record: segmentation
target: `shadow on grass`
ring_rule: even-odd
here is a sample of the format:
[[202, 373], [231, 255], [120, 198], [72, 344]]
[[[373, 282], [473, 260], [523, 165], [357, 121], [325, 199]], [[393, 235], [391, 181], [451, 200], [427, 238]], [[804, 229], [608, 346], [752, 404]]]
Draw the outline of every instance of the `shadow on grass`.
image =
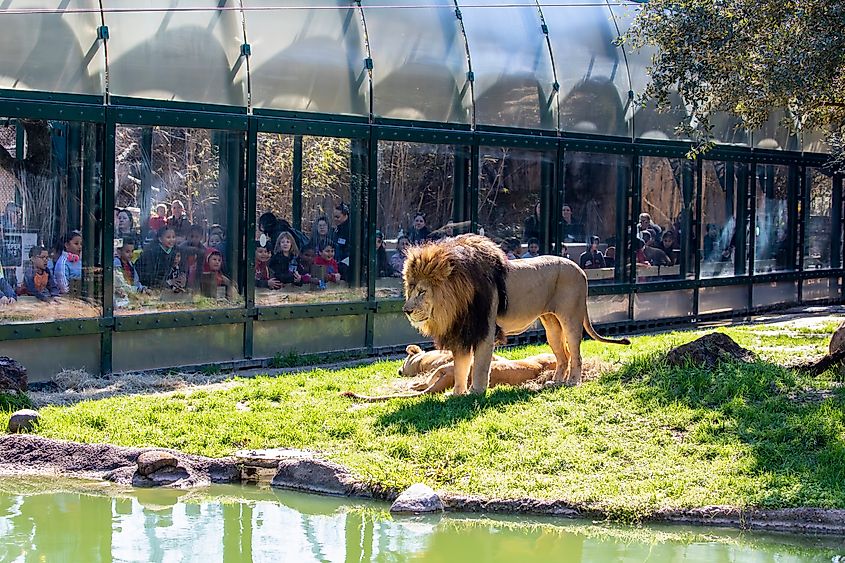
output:
[[421, 433], [453, 426], [457, 423], [472, 419], [485, 411], [530, 400], [537, 393], [524, 389], [504, 386], [489, 390], [485, 396], [469, 395], [459, 396], [445, 395], [429, 395], [411, 402], [405, 400], [394, 410], [380, 417], [376, 424], [380, 427], [395, 427]]
[[845, 507], [845, 392], [839, 376], [813, 379], [769, 362], [739, 363], [723, 363], [711, 370], [692, 365], [678, 367], [668, 366], [662, 353], [634, 359], [617, 372], [602, 379], [603, 383], [614, 384], [621, 381], [627, 388], [635, 390], [639, 387], [638, 399], [644, 406], [681, 404], [698, 412], [689, 428], [679, 429], [687, 443], [697, 448], [704, 459], [721, 455], [740, 444], [753, 456], [751, 471], [767, 487], [748, 499], [749, 504], [765, 507], [796, 506]]

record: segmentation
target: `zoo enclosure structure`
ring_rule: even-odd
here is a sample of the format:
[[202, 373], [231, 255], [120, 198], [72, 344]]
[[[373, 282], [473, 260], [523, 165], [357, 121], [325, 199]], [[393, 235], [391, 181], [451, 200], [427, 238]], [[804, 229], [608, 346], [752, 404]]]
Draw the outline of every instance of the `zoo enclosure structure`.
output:
[[[400, 280], [381, 270], [376, 236], [385, 242], [385, 258], [401, 263], [395, 245], [421, 211], [434, 234], [482, 230], [496, 240], [519, 239], [521, 253], [534, 237], [545, 254], [567, 252], [576, 262], [596, 236], [602, 253], [614, 248], [615, 258], [588, 270], [591, 317], [606, 333], [748, 315], [800, 303], [831, 303], [843, 300], [842, 177], [826, 171], [827, 149], [818, 134], [790, 135], [776, 109], [761, 131], [744, 131], [726, 117], [715, 118], [718, 146], [694, 162], [684, 157], [691, 145], [673, 132], [686, 113], [680, 99], [667, 114], [635, 102], [645, 86], [649, 53], [631, 52], [614, 41], [633, 19], [637, 4], [579, 0], [561, 2], [432, 0], [422, 3], [255, 0], [147, 0], [128, 7], [114, 0], [28, 0], [0, 6], [0, 205], [4, 206], [1, 259], [6, 279], [24, 281], [32, 245], [51, 245], [61, 233], [80, 230], [82, 274], [58, 303], [45, 304], [28, 295], [0, 310], [0, 352], [23, 361], [36, 381], [66, 367], [104, 373], [210, 363], [257, 364], [286, 352], [387, 351], [421, 339], [402, 316]], [[266, 211], [288, 220], [302, 243], [319, 247], [338, 222], [334, 241], [349, 264], [344, 281], [327, 287], [287, 285], [279, 291], [255, 286], [256, 240], [262, 232], [257, 218]], [[176, 251], [197, 280], [191, 291], [124, 295], [115, 285], [123, 271], [114, 251], [130, 239], [136, 242], [134, 257], [157, 249], [156, 228], [170, 214], [177, 199], [184, 209]], [[208, 285], [196, 248], [217, 247], [237, 292], [221, 293]], [[662, 256], [640, 257], [638, 238], [675, 235]], [[657, 227], [637, 226], [644, 211]], [[190, 247], [190, 225], [196, 226], [197, 245]], [[350, 208], [335, 219], [339, 202]]]

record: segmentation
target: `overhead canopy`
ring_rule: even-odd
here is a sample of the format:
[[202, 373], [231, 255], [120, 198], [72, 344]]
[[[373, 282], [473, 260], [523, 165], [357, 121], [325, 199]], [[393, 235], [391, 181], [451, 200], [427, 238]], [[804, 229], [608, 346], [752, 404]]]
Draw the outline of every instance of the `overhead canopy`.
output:
[[[0, 3], [0, 88], [7, 89], [156, 99], [244, 107], [247, 111], [286, 110], [461, 124], [579, 132], [630, 138], [676, 138], [675, 127], [687, 113], [679, 97], [668, 114], [637, 106], [635, 101], [646, 85], [650, 53], [629, 52], [615, 43], [636, 15], [637, 3], [620, 0], [567, 0], [563, 2], [527, 0], [428, 0], [423, 3], [331, 0], [107, 0], [18, 0]], [[775, 121], [753, 137], [767, 147], [794, 148], [784, 127]], [[726, 118], [717, 120], [716, 133], [720, 142], [750, 144], [750, 137]], [[804, 145], [823, 148], [824, 144], [808, 142]]]

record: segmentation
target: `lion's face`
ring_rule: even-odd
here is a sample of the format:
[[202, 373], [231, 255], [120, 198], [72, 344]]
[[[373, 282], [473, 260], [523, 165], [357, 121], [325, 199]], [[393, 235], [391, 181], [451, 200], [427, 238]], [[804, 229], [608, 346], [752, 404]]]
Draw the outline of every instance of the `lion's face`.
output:
[[406, 295], [407, 299], [403, 307], [403, 311], [407, 316], [412, 325], [419, 329], [423, 327], [426, 322], [430, 320], [433, 315], [433, 289], [431, 283], [427, 280], [420, 280], [408, 284]]

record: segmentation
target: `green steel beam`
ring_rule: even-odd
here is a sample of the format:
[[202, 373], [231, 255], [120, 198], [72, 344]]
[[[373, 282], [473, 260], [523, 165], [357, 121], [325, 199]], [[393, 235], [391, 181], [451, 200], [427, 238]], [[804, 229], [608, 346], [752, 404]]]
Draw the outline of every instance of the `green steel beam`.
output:
[[48, 322], [28, 323], [10, 323], [0, 324], [0, 341], [20, 340], [67, 336], [100, 334], [104, 329], [102, 322], [98, 319], [68, 319]]
[[297, 230], [302, 231], [302, 186], [303, 173], [302, 169], [303, 163], [303, 139], [302, 135], [294, 135], [293, 139], [292, 172], [292, 213], [293, 227]]
[[253, 240], [257, 231], [257, 153], [258, 149], [256, 120], [250, 119], [246, 139], [245, 186], [244, 209], [245, 213], [244, 230], [246, 245], [244, 254], [245, 258], [245, 272], [244, 295], [245, 305], [248, 312], [245, 319], [244, 336], [244, 356], [251, 359], [254, 354], [254, 323], [255, 291], [255, 246]]
[[315, 305], [294, 305], [278, 307], [258, 307], [257, 312], [258, 320], [278, 320], [336, 316], [355, 315], [365, 314], [373, 309], [376, 305], [366, 302], [350, 302], [348, 303], [330, 303]]
[[205, 310], [195, 310], [175, 312], [166, 312], [118, 316], [114, 318], [114, 329], [119, 332], [171, 328], [225, 324], [242, 323], [247, 317], [247, 311], [243, 309], [209, 309]]
[[275, 118], [253, 116], [249, 120], [256, 120], [257, 130], [261, 132], [313, 136], [353, 138], [368, 138], [370, 126], [366, 124], [335, 122], [326, 122], [298, 120], [294, 121]]
[[244, 115], [167, 109], [156, 109], [141, 107], [130, 108], [121, 106], [109, 106], [107, 110], [115, 122], [122, 125], [155, 126], [233, 130], [243, 131], [247, 129], [248, 117]]

